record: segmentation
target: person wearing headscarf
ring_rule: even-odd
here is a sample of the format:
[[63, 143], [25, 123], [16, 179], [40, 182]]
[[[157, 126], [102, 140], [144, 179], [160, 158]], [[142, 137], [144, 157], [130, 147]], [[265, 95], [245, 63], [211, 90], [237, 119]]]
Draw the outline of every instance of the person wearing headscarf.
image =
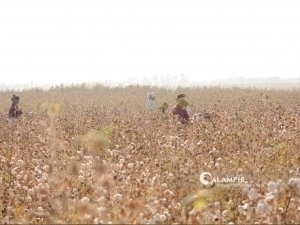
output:
[[155, 94], [156, 93], [151, 93], [151, 92], [147, 94], [147, 98], [146, 107], [148, 110], [152, 110], [156, 109]]
[[21, 111], [18, 107], [18, 104], [20, 99], [19, 96], [13, 95], [12, 99], [11, 97], [12, 102], [11, 106], [9, 110], [9, 118], [15, 118], [19, 117], [22, 113], [22, 109]]
[[178, 117], [179, 120], [183, 123], [187, 123], [189, 120], [189, 115], [187, 111], [187, 107], [189, 104], [187, 100], [185, 98], [185, 94], [181, 94], [177, 96], [177, 104], [173, 107], [172, 112], [173, 116]]

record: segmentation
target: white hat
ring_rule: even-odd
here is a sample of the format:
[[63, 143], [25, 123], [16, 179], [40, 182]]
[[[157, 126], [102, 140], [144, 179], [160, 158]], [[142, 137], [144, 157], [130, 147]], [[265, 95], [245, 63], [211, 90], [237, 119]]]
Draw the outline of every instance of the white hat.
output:
[[147, 95], [148, 100], [150, 98], [151, 98], [155, 97], [155, 93], [153, 93], [149, 92]]

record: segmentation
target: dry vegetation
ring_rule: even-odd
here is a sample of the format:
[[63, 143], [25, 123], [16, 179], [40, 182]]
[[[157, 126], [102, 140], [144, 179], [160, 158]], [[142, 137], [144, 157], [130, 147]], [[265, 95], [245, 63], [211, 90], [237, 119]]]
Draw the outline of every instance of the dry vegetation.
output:
[[[191, 114], [203, 111], [214, 111], [214, 117], [210, 120], [201, 117], [185, 127], [167, 115], [158, 112], [150, 113], [145, 110], [146, 95], [150, 88], [134, 86], [123, 88], [107, 88], [99, 85], [91, 88], [83, 86], [54, 88], [47, 91], [35, 89], [15, 93], [21, 97], [20, 106], [25, 113], [9, 128], [7, 120], [7, 116], [11, 95], [16, 92], [2, 91], [0, 97], [0, 105], [3, 110], [1, 115], [0, 142], [0, 182], [1, 203], [0, 223], [103, 223], [170, 224], [193, 223], [212, 224], [279, 223], [283, 224], [300, 223], [300, 180], [299, 176], [300, 158], [299, 110], [300, 90], [275, 90], [227, 88], [203, 88], [170, 90], [155, 88], [158, 105], [168, 102], [172, 106], [178, 93], [186, 93], [189, 101]], [[217, 184], [209, 187], [201, 185], [198, 175], [205, 170], [216, 176], [244, 176], [252, 187], [223, 187]]]

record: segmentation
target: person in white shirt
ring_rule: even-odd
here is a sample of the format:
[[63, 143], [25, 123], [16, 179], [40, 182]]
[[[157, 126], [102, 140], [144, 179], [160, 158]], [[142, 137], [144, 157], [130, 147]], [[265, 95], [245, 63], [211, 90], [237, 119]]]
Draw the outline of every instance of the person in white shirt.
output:
[[148, 110], [152, 110], [156, 109], [155, 94], [156, 93], [151, 93], [151, 92], [147, 94], [147, 98], [146, 107]]

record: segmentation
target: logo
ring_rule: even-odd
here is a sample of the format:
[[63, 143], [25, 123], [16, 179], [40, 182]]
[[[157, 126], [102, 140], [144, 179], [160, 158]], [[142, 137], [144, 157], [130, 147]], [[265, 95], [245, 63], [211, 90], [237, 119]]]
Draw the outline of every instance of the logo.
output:
[[212, 175], [208, 172], [204, 172], [200, 174], [200, 182], [205, 185], [207, 185], [211, 183], [212, 179]]
[[216, 183], [220, 186], [225, 186], [229, 187], [236, 186], [242, 187], [245, 186], [250, 187], [250, 184], [244, 179], [246, 178], [242, 176], [224, 177], [216, 177], [212, 176], [212, 174], [208, 172], [202, 172], [199, 177], [201, 184], [206, 185], [212, 184], [216, 184]]

